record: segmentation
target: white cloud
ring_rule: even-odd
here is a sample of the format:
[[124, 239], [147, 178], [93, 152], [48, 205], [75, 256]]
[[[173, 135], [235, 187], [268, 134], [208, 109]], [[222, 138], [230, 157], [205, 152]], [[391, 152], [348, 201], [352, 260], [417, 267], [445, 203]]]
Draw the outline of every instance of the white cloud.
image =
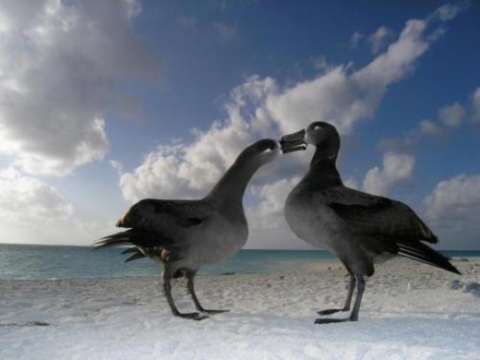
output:
[[71, 204], [59, 194], [57, 190], [35, 178], [21, 175], [18, 171], [12, 168], [0, 169], [0, 216], [3, 220], [23, 223], [24, 222], [48, 219], [59, 219], [69, 217], [73, 211], [73, 205]]
[[375, 167], [369, 170], [366, 175], [363, 183], [363, 187], [366, 192], [378, 195], [387, 195], [389, 188], [397, 184], [405, 181], [411, 178], [415, 162], [414, 156], [389, 152], [383, 155], [383, 168]]
[[427, 216], [430, 219], [435, 230], [441, 238], [450, 243], [450, 248], [459, 248], [455, 243], [459, 236], [466, 247], [473, 249], [478, 249], [478, 235], [480, 232], [480, 222], [478, 221], [480, 212], [480, 174], [469, 176], [463, 174], [447, 180], [439, 182], [431, 193], [424, 200]]
[[473, 114], [473, 121], [478, 122], [480, 122], [480, 87], [475, 90], [475, 91], [472, 98]]
[[389, 45], [388, 49], [364, 67], [355, 72], [351, 72], [351, 64], [336, 67], [321, 76], [311, 80], [299, 83], [283, 92], [272, 95], [267, 98], [266, 106], [272, 119], [278, 122], [283, 132], [290, 132], [306, 126], [311, 122], [320, 120], [334, 122], [342, 135], [351, 132], [355, 124], [361, 121], [372, 117], [389, 86], [399, 81], [412, 72], [416, 60], [427, 50], [434, 39], [430, 35], [437, 29], [433, 26], [431, 18], [424, 20], [408, 20], [396, 41]]
[[[477, 218], [480, 213], [480, 175], [469, 176], [465, 175], [458, 176], [438, 183], [434, 190], [425, 200], [427, 207], [427, 215], [432, 219], [438, 219], [448, 215], [457, 214], [457, 216], [464, 216], [469, 212], [473, 212]], [[473, 211], [474, 207], [477, 211]]]
[[443, 107], [444, 108], [439, 109], [438, 114], [439, 119], [442, 121], [445, 126], [452, 127], [458, 127], [465, 116], [465, 110], [463, 106], [457, 102], [452, 105]]
[[254, 105], [261, 102], [266, 95], [274, 91], [275, 85], [272, 79], [267, 78], [261, 81], [258, 77], [251, 77], [242, 85], [232, 91], [230, 101], [224, 106], [229, 118], [224, 121], [215, 121], [207, 131], [194, 130], [194, 141], [188, 145], [180, 144], [161, 146], [147, 156], [142, 164], [131, 173], [124, 173], [120, 180], [120, 185], [124, 198], [132, 202], [141, 198], [154, 195], [161, 198], [175, 197], [188, 198], [202, 196], [210, 189], [246, 146], [258, 139], [259, 134], [268, 132], [270, 124], [256, 109]]
[[2, 231], [1, 243], [33, 243], [75, 245], [91, 245], [98, 238], [109, 233], [115, 232], [112, 219], [107, 220], [91, 219], [84, 219], [72, 203], [53, 187], [34, 177], [24, 175], [14, 168], [0, 169], [0, 227]]
[[9, 155], [17, 166], [30, 173], [41, 174], [64, 175], [81, 165], [104, 157], [108, 147], [108, 142], [105, 132], [104, 116], [109, 110], [123, 116], [138, 115], [139, 108], [138, 101], [120, 92], [115, 86], [116, 80], [135, 78], [147, 80], [158, 73], [158, 62], [143, 43], [132, 34], [131, 20], [140, 10], [139, 2], [132, 0], [115, 1], [117, 0], [99, 1], [94, 0], [68, 1], [53, 0], [37, 1], [20, 0], [9, 2], [2, 2], [0, 6], [0, 16], [4, 21], [0, 42], [0, 134], [0, 152]]
[[290, 230], [284, 216], [284, 206], [286, 198], [295, 185], [300, 181], [300, 176], [296, 176], [291, 178], [279, 180], [259, 186], [252, 186], [252, 193], [258, 201], [256, 205], [247, 208], [246, 214], [250, 230], [250, 234], [248, 244], [249, 248], [266, 248], [287, 249], [291, 248], [304, 249], [313, 249], [309, 245], [295, 236]]
[[345, 186], [350, 188], [353, 189], [358, 190], [359, 188], [358, 184], [356, 180], [356, 179], [350, 177], [350, 178], [345, 179], [343, 182]]
[[382, 26], [377, 29], [375, 33], [371, 34], [368, 38], [368, 39], [371, 44], [371, 49], [373, 54], [378, 54], [387, 43], [394, 35], [393, 31], [389, 30], [386, 26]]
[[[342, 134], [350, 133], [357, 122], [373, 116], [388, 86], [402, 79], [411, 72], [416, 61], [430, 46], [429, 34], [436, 29], [428, 30], [431, 26], [430, 20], [409, 20], [397, 40], [388, 47], [387, 51], [378, 56], [363, 68], [352, 72], [352, 64], [335, 67], [311, 80], [304, 81], [283, 89], [271, 78], [250, 77], [244, 84], [233, 90], [225, 108], [228, 118], [215, 122], [207, 131], [195, 131], [193, 142], [159, 147], [145, 158], [142, 164], [132, 171], [122, 174], [120, 185], [123, 195], [129, 202], [145, 197], [155, 196], [159, 198], [196, 197], [204, 195], [233, 161], [243, 148], [260, 137], [278, 137], [282, 134], [298, 130], [313, 121], [324, 120], [333, 122]], [[408, 155], [386, 154], [384, 158], [384, 169], [371, 170], [367, 184], [380, 183], [380, 192], [386, 192], [391, 185], [409, 178], [415, 160]], [[292, 176], [293, 163], [305, 165], [309, 161], [308, 154], [303, 153], [281, 157], [276, 175], [280, 178]], [[269, 203], [261, 203], [269, 200], [257, 192], [260, 208], [276, 205]], [[262, 184], [268, 183], [268, 175]], [[281, 186], [275, 183], [277, 189]]]
[[408, 20], [405, 26], [396, 42], [392, 43], [385, 52], [380, 55], [373, 61], [355, 74], [355, 80], [361, 83], [364, 88], [372, 87], [375, 92], [383, 93], [385, 90], [385, 86], [400, 80], [411, 71], [414, 61], [429, 48], [428, 33], [428, 27], [429, 23], [425, 20]]
[[252, 192], [260, 202], [256, 207], [252, 208], [249, 212], [251, 220], [249, 223], [253, 228], [264, 229], [272, 229], [277, 228], [285, 223], [284, 216], [284, 206], [286, 198], [295, 185], [301, 180], [300, 176], [296, 176], [289, 179], [283, 179], [260, 186], [256, 186], [252, 187]]

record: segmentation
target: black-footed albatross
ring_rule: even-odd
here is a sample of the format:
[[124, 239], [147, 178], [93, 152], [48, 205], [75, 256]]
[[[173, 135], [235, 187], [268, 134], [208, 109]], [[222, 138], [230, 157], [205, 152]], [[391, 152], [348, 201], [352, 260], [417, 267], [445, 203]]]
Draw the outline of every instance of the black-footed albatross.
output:
[[350, 278], [348, 295], [344, 307], [339, 309], [330, 309], [319, 311], [319, 315], [328, 315], [340, 311], [349, 311], [355, 286], [357, 282], [357, 294], [353, 309], [349, 317], [344, 319], [319, 318], [314, 322], [318, 324], [358, 320], [360, 305], [365, 286], [364, 277], [374, 275], [374, 261], [384, 260], [395, 255], [401, 255], [457, 274], [461, 274], [445, 257], [424, 243], [437, 243], [438, 239], [418, 216], [406, 205], [401, 202], [355, 190], [344, 186], [336, 166], [336, 161], [340, 146], [340, 137], [335, 127], [327, 122], [314, 122], [304, 130], [282, 137], [281, 144], [298, 143], [303, 140], [308, 144], [314, 145], [316, 149], [308, 171], [301, 181], [297, 184], [288, 196], [285, 205], [285, 214], [288, 225], [297, 236], [314, 246], [323, 248], [337, 255], [349, 273]]
[[[200, 304], [194, 289], [194, 278], [201, 265], [210, 264], [231, 257], [246, 243], [248, 236], [248, 227], [244, 212], [242, 201], [247, 184], [257, 170], [262, 166], [274, 160], [282, 153], [305, 149], [305, 145], [295, 141], [281, 146], [279, 142], [271, 139], [263, 139], [246, 148], [208, 194], [201, 200], [172, 200], [144, 199], [133, 205], [118, 221], [116, 226], [131, 229], [99, 239], [96, 244], [97, 248], [115, 246], [134, 245], [123, 252], [133, 254], [126, 261], [149, 257], [163, 265], [163, 284], [164, 292], [173, 315], [188, 319], [199, 320], [207, 318], [207, 314], [221, 313], [229, 310], [207, 310]], [[183, 276], [187, 277], [187, 287], [198, 312], [181, 313], [176, 306], [171, 293], [171, 279]]]

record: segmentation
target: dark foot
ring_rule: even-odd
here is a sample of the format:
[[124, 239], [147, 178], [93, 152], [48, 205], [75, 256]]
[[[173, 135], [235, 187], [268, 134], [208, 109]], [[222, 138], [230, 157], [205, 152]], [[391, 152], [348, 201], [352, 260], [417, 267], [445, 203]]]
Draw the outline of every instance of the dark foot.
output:
[[341, 319], [330, 319], [320, 318], [315, 320], [314, 324], [325, 324], [336, 323], [352, 321], [356, 321], [349, 318]]
[[341, 309], [329, 309], [318, 311], [317, 313], [322, 316], [326, 315], [330, 315], [339, 312], [349, 311], [349, 309], [343, 308]]
[[209, 317], [200, 313], [194, 312], [192, 313], [179, 313], [174, 315], [180, 317], [182, 317], [181, 318], [194, 320], [199, 321], [207, 318]]
[[209, 309], [211, 310], [206, 309], [202, 309], [201, 312], [208, 314], [215, 315], [213, 314], [218, 314], [228, 312], [231, 310], [221, 310]]

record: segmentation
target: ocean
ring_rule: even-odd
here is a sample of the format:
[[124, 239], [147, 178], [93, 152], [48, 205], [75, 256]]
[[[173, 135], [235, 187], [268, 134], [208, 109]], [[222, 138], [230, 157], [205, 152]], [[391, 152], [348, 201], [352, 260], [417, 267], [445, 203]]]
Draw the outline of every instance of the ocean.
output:
[[[159, 275], [161, 270], [155, 262], [149, 259], [141, 259], [127, 263], [123, 262], [128, 256], [122, 255], [119, 248], [104, 249], [93, 251], [91, 247], [69, 246], [52, 246], [0, 244], [0, 279], [7, 280], [20, 279], [29, 280], [95, 278], [136, 276], [152, 276]], [[270, 273], [290, 271], [300, 271], [315, 265], [316, 261], [320, 259], [332, 259], [336, 257], [325, 251], [271, 250], [240, 250], [235, 257], [216, 264], [202, 267], [199, 274], [231, 274]], [[441, 251], [445, 255], [451, 257], [480, 257], [480, 251]]]

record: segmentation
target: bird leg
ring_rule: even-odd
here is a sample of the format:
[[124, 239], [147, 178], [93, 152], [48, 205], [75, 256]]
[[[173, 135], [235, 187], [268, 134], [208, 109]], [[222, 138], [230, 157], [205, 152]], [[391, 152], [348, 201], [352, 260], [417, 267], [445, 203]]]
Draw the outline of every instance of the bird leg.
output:
[[230, 310], [212, 310], [204, 309], [200, 303], [194, 289], [194, 278], [196, 274], [196, 271], [189, 271], [187, 274], [187, 286], [197, 310], [203, 313], [211, 314], [215, 314], [227, 312]]
[[164, 291], [169, 305], [174, 316], [183, 317], [181, 318], [196, 320], [202, 320], [207, 318], [208, 316], [203, 315], [197, 312], [187, 313], [180, 313], [174, 302], [171, 292], [171, 276], [167, 275], [168, 276], [164, 276]]
[[337, 312], [342, 312], [351, 310], [350, 309], [351, 303], [356, 282], [356, 280], [353, 274], [349, 272], [349, 278], [350, 276], [348, 295], [345, 304], [343, 308], [321, 310], [317, 312], [320, 315], [328, 315], [333, 314]]
[[363, 277], [364, 276], [359, 275], [357, 278], [358, 283], [357, 290], [357, 296], [355, 301], [353, 310], [350, 316], [350, 321], [358, 321], [359, 312], [362, 298], [364, 290], [365, 290], [365, 281]]
[[365, 287], [365, 281], [363, 276], [357, 275], [357, 295], [355, 300], [354, 307], [349, 317], [342, 319], [330, 319], [320, 318], [315, 320], [315, 324], [323, 324], [343, 322], [350, 321], [358, 321], [358, 317], [362, 298]]

